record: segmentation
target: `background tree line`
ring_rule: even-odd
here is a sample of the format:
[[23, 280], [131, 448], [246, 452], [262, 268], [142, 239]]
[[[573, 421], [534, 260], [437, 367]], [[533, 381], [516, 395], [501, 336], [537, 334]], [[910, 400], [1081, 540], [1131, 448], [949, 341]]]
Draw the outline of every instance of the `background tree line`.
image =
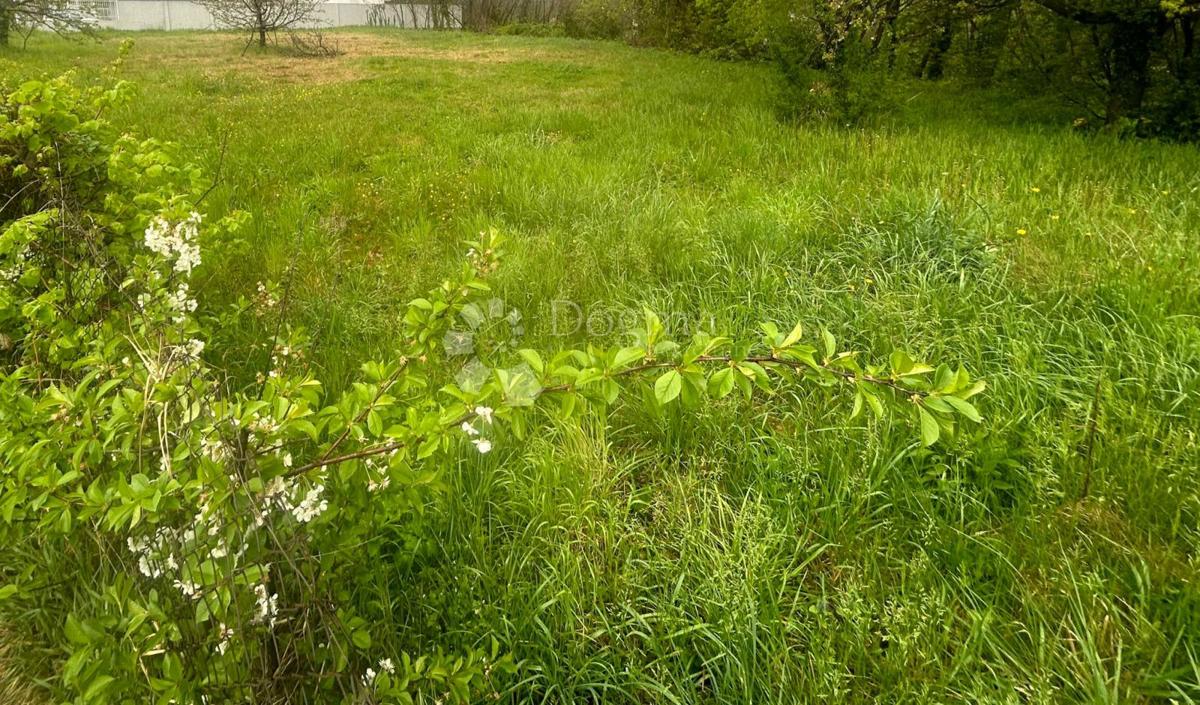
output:
[[1076, 106], [1087, 121], [1118, 131], [1192, 139], [1200, 133], [1200, 55], [1196, 47], [1200, 0], [468, 0], [463, 8], [466, 28], [487, 31], [507, 24], [514, 31], [553, 31], [581, 37], [620, 39], [634, 44], [667, 47], [724, 58], [770, 59], [779, 62], [798, 102], [814, 102], [828, 95], [826, 110], [854, 119], [872, 106], [870, 80], [904, 72], [929, 81], [950, 77], [983, 87], [1011, 80], [1032, 91], [1052, 93]]

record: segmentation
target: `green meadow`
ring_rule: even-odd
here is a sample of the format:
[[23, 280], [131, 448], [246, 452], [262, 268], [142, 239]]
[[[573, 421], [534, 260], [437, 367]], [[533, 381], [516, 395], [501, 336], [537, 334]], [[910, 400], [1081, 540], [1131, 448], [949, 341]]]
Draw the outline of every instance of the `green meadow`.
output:
[[[865, 357], [900, 346], [921, 357], [962, 364], [989, 384], [977, 405], [984, 418], [951, 442], [924, 448], [903, 420], [858, 416], [819, 387], [747, 401], [730, 397], [701, 410], [618, 408], [608, 422], [549, 427], [521, 446], [463, 460], [415, 530], [380, 536], [378, 570], [393, 589], [387, 628], [398, 647], [418, 652], [467, 648], [493, 637], [520, 665], [499, 690], [505, 702], [707, 703], [916, 702], [1056, 703], [1196, 702], [1200, 691], [1200, 147], [1077, 133], [1070, 110], [1043, 99], [966, 90], [951, 83], [893, 81], [888, 111], [856, 127], [781, 119], [773, 68], [593, 41], [454, 33], [366, 30], [333, 32], [343, 54], [323, 60], [249, 49], [233, 35], [144, 33], [81, 43], [36, 34], [26, 49], [0, 51], [0, 81], [76, 70], [81, 82], [100, 79], [126, 36], [136, 43], [118, 76], [138, 84], [138, 98], [109, 118], [131, 133], [173, 143], [215, 181], [203, 204], [212, 217], [243, 210], [249, 217], [237, 240], [206, 250], [197, 285], [203, 314], [255, 296], [259, 282], [287, 282], [289, 323], [306, 329], [310, 365], [334, 387], [350, 382], [363, 360], [384, 358], [399, 337], [405, 305], [461, 266], [465, 241], [492, 226], [509, 238], [494, 292], [522, 323], [503, 334], [540, 350], [619, 343], [624, 327], [647, 306], [675, 330], [753, 334], [759, 321], [802, 322], [811, 337], [823, 327]], [[250, 318], [213, 349], [248, 351], [272, 331]], [[56, 655], [34, 649], [20, 657], [51, 662]]]

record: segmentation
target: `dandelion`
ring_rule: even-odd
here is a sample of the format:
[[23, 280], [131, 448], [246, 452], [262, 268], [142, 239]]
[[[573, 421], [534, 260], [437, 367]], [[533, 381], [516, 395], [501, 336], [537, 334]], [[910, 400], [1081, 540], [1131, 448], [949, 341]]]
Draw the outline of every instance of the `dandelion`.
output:
[[1020, 228], [1015, 232], [1019, 236], [1025, 236], [1029, 233], [1028, 232], [1025, 228]]
[[1041, 189], [1035, 186], [1030, 188], [1031, 193], [1040, 193]]

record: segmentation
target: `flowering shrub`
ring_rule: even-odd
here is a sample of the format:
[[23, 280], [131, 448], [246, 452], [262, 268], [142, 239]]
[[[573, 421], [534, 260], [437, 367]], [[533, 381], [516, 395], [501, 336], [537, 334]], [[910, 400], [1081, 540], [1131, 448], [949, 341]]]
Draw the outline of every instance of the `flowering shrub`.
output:
[[465, 701], [479, 694], [495, 694], [514, 663], [487, 634], [468, 653], [415, 655], [391, 651], [395, 635], [380, 632], [371, 602], [353, 598], [369, 575], [358, 550], [384, 527], [415, 521], [423, 502], [463, 457], [518, 445], [536, 424], [606, 414], [627, 390], [636, 404], [693, 406], [732, 394], [770, 394], [781, 385], [812, 383], [847, 392], [855, 416], [865, 408], [912, 419], [926, 445], [954, 432], [958, 419], [980, 420], [969, 399], [984, 388], [964, 371], [918, 363], [900, 351], [879, 365], [864, 364], [825, 331], [817, 347], [803, 342], [801, 329], [765, 325], [756, 341], [699, 335], [682, 344], [670, 340], [651, 311], [626, 347], [520, 353], [520, 366], [496, 370], [479, 386], [442, 385], [439, 346], [463, 309], [486, 294], [504, 244], [498, 232], [483, 232], [456, 277], [409, 304], [394, 360], [364, 363], [361, 380], [332, 398], [301, 363], [296, 334], [281, 324], [265, 374], [241, 387], [209, 360], [222, 359], [206, 346], [223, 319], [255, 306], [270, 312], [280, 303], [272, 286], [230, 313], [205, 315], [190, 289], [192, 275], [240, 228], [240, 215], [207, 223], [198, 204], [205, 180], [168, 145], [117, 134], [102, 114], [131, 93], [126, 83], [81, 91], [68, 76], [25, 84], [0, 98], [0, 179], [6, 195], [0, 220], [0, 619], [52, 650], [56, 694], [75, 703], [362, 702]]

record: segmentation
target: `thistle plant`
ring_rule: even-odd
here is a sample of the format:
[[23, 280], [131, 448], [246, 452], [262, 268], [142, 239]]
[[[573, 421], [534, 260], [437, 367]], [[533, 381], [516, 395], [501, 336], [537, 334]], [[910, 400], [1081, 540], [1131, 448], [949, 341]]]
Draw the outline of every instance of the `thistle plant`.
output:
[[[403, 702], [447, 696], [461, 702], [498, 692], [499, 680], [516, 666], [504, 647], [486, 634], [466, 653], [396, 651], [397, 635], [381, 630], [371, 604], [351, 597], [370, 578], [357, 551], [381, 530], [416, 518], [462, 461], [480, 453], [511, 452], [539, 425], [601, 420], [624, 404], [696, 407], [734, 394], [771, 396], [788, 385], [821, 385], [843, 394], [852, 417], [868, 410], [908, 420], [926, 446], [950, 438], [961, 421], [981, 421], [971, 399], [985, 387], [960, 368], [918, 362], [899, 350], [877, 364], [841, 347], [827, 330], [808, 343], [801, 327], [764, 323], [753, 340], [700, 334], [682, 342], [669, 339], [659, 318], [648, 310], [627, 345], [554, 351], [519, 350], [520, 365], [493, 371], [481, 385], [440, 384], [447, 370], [438, 346], [464, 308], [486, 296], [503, 255], [504, 239], [496, 229], [480, 233], [457, 275], [405, 307], [402, 338], [390, 360], [363, 363], [360, 379], [338, 395], [327, 395], [320, 380], [296, 361], [302, 339], [286, 325], [279, 326], [266, 374], [241, 386], [214, 362], [213, 331], [253, 305], [247, 301], [227, 312], [208, 311], [193, 293], [192, 280], [244, 223], [240, 215], [207, 222], [199, 201], [209, 184], [172, 146], [118, 135], [102, 114], [131, 94], [128, 84], [81, 91], [69, 77], [27, 83], [0, 99], [0, 180], [8, 196], [0, 214], [0, 577], [0, 621], [28, 624], [63, 655], [53, 663], [55, 695], [79, 703], [140, 702]], [[274, 304], [274, 288], [263, 286], [260, 298]]]

